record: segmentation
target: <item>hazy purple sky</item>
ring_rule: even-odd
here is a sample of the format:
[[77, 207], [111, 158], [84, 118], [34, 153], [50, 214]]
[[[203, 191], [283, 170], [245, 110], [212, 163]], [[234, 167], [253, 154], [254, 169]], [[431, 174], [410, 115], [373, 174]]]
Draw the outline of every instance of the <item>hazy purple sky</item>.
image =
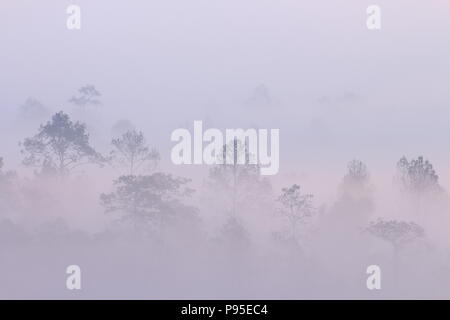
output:
[[[66, 30], [66, 8], [73, 1], [27, 1], [15, 0], [0, 2], [0, 105], [3, 119], [14, 119], [16, 108], [30, 95], [54, 110], [67, 108], [67, 101], [82, 84], [93, 83], [103, 94], [103, 119], [105, 139], [111, 124], [122, 118], [128, 118], [148, 134], [163, 151], [163, 160], [168, 158], [170, 132], [181, 125], [192, 124], [193, 120], [209, 118], [216, 127], [254, 127], [281, 128], [281, 172], [286, 172], [293, 164], [312, 170], [314, 166], [326, 166], [331, 171], [343, 167], [348, 158], [359, 157], [367, 161], [369, 166], [389, 171], [401, 155], [415, 156], [422, 154], [434, 160], [438, 167], [446, 166], [449, 160], [445, 158], [450, 139], [448, 128], [450, 123], [450, 45], [448, 34], [450, 27], [450, 4], [449, 0], [415, 1], [400, 0], [375, 2], [382, 8], [382, 30], [369, 32], [366, 27], [366, 8], [373, 3], [358, 0], [324, 1], [269, 0], [225, 1], [198, 0], [140, 1], [76, 1], [82, 10], [82, 28], [79, 32]], [[269, 107], [253, 108], [245, 104], [260, 83], [268, 88], [272, 101]], [[11, 156], [17, 156], [16, 143], [24, 135], [18, 133], [7, 143]], [[11, 121], [0, 121], [0, 129], [7, 130]], [[330, 157], [337, 160], [335, 167], [329, 162]]]

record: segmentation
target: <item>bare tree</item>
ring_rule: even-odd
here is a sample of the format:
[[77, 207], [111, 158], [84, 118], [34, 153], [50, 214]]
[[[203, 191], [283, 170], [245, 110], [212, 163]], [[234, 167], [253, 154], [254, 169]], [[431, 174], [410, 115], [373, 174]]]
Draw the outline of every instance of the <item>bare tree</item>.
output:
[[23, 161], [24, 165], [37, 167], [41, 168], [41, 172], [54, 173], [63, 176], [69, 173], [74, 169], [82, 165], [92, 163], [100, 164], [105, 160], [89, 143], [89, 137], [85, 125], [78, 122], [72, 122], [67, 114], [61, 111], [52, 116], [52, 119], [44, 125], [41, 125], [36, 135], [30, 138], [26, 138], [21, 145], [23, 147], [21, 151], [25, 157]]
[[84, 106], [93, 105], [100, 105], [101, 103], [102, 102], [98, 99], [101, 97], [101, 93], [92, 85], [88, 85], [81, 87], [78, 91], [79, 96], [73, 96], [69, 101], [77, 106], [86, 107]]
[[136, 170], [141, 169], [143, 165], [147, 164], [154, 169], [160, 159], [159, 153], [154, 149], [150, 149], [142, 132], [137, 132], [134, 130], [129, 130], [120, 137], [112, 140], [112, 144], [115, 149], [111, 153], [111, 159], [114, 161], [127, 168], [129, 176], [135, 174]]
[[[263, 203], [264, 198], [267, 199], [271, 191], [271, 187], [269, 182], [266, 178], [261, 178], [259, 171], [259, 165], [250, 160], [254, 157], [248, 150], [247, 146], [240, 140], [236, 138], [223, 147], [222, 154], [217, 156], [220, 164], [210, 168], [207, 183], [208, 190], [213, 191], [216, 198], [218, 193], [225, 197], [225, 207], [232, 217], [238, 216], [238, 208], [259, 205]], [[227, 159], [233, 160], [228, 162]]]
[[282, 194], [278, 197], [277, 202], [281, 203], [280, 213], [285, 216], [288, 220], [291, 226], [292, 238], [296, 241], [297, 228], [298, 226], [307, 222], [307, 219], [312, 217], [315, 213], [315, 209], [312, 204], [313, 195], [309, 194], [302, 194], [300, 190], [300, 185], [295, 184], [290, 187], [282, 189]]
[[[238, 180], [242, 180], [242, 175], [246, 175], [254, 173], [258, 169], [257, 166], [249, 164], [250, 160], [250, 154], [243, 143], [236, 138], [223, 148], [223, 154], [217, 157], [222, 157], [221, 161], [223, 164], [217, 167], [213, 168], [212, 177], [220, 175], [224, 182], [226, 181], [227, 177], [232, 179], [227, 183], [230, 190], [231, 188], [232, 208], [232, 216], [235, 217], [236, 215], [237, 198]], [[238, 159], [245, 156], [245, 164], [239, 164]], [[233, 160], [231, 164], [226, 163], [228, 158]]]

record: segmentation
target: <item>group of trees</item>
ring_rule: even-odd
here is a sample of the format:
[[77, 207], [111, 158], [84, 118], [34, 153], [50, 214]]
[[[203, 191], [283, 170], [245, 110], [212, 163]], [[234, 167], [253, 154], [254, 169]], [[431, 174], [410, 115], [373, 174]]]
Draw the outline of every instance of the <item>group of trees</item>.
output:
[[[101, 194], [100, 199], [106, 212], [119, 212], [120, 221], [130, 221], [135, 228], [148, 225], [159, 226], [166, 224], [179, 215], [194, 216], [197, 209], [185, 203], [194, 191], [189, 187], [190, 180], [173, 176], [156, 170], [160, 157], [157, 150], [149, 147], [143, 133], [135, 130], [129, 124], [123, 133], [111, 140], [112, 151], [107, 156], [100, 154], [91, 144], [85, 124], [72, 121], [66, 113], [61, 111], [54, 114], [49, 121], [40, 126], [37, 133], [20, 143], [24, 165], [35, 168], [38, 175], [66, 177], [77, 168], [90, 163], [101, 166], [110, 165], [121, 170], [121, 175], [113, 181], [112, 192]], [[243, 212], [261, 208], [272, 196], [270, 183], [259, 175], [259, 164], [251, 164], [250, 158], [254, 156], [247, 151], [246, 144], [236, 139], [223, 147], [223, 155], [217, 155], [226, 159], [232, 151], [235, 158], [233, 165], [224, 161], [210, 169], [206, 186], [215, 195], [222, 195], [223, 201], [218, 204], [228, 217], [225, 227], [226, 231], [242, 229], [239, 220]], [[413, 222], [380, 219], [369, 222], [369, 218], [374, 208], [371, 193], [370, 177], [366, 166], [361, 160], [352, 160], [348, 165], [348, 170], [342, 181], [340, 197], [331, 211], [332, 214], [344, 216], [350, 211], [358, 216], [349, 219], [358, 222], [359, 227], [366, 225], [366, 231], [375, 236], [390, 242], [396, 250], [417, 238], [424, 236], [424, 229]], [[402, 156], [397, 165], [397, 173], [396, 177], [402, 191], [417, 201], [430, 194], [442, 193], [438, 177], [431, 163], [422, 157], [410, 161]], [[307, 224], [317, 212], [317, 208], [313, 205], [313, 195], [302, 192], [298, 183], [281, 189], [281, 194], [275, 198], [279, 213], [285, 218], [290, 227], [289, 236], [296, 241], [300, 226]], [[92, 85], [79, 89], [79, 95], [71, 98], [70, 102], [79, 106], [98, 105], [100, 94]], [[0, 187], [12, 174], [2, 172], [3, 161], [0, 157]], [[38, 102], [30, 100], [27, 104], [31, 113], [43, 108]], [[245, 157], [245, 164], [238, 164], [236, 157]]]
[[[40, 101], [33, 97], [28, 97], [24, 103], [20, 105], [18, 110], [21, 121], [42, 121], [52, 115], [52, 111]], [[97, 106], [102, 104], [100, 100], [102, 94], [96, 89], [94, 85], [88, 84], [78, 89], [77, 94], [71, 97], [68, 102], [76, 107], [80, 107]]]
[[[195, 211], [188, 206], [183, 205], [182, 199], [190, 195], [193, 191], [186, 186], [190, 180], [179, 178], [175, 178], [168, 174], [153, 172], [160, 157], [158, 152], [148, 146], [143, 133], [132, 130], [128, 130], [119, 137], [112, 139], [111, 144], [113, 149], [108, 156], [103, 156], [91, 146], [88, 133], [85, 125], [79, 122], [73, 122], [67, 114], [61, 111], [52, 116], [51, 120], [39, 127], [38, 133], [31, 137], [26, 139], [21, 143], [24, 165], [35, 168], [38, 175], [53, 176], [61, 178], [67, 177], [77, 168], [85, 165], [92, 164], [101, 166], [110, 165], [120, 169], [124, 174], [118, 177], [113, 183], [114, 191], [110, 193], [101, 195], [101, 201], [107, 212], [121, 211], [121, 220], [129, 220], [136, 228], [139, 224], [156, 223], [163, 223], [179, 212], [190, 213]], [[153, 174], [136, 174], [149, 172]]]
[[[370, 181], [370, 177], [367, 167], [362, 161], [355, 159], [348, 163], [347, 172], [343, 177], [338, 200], [328, 214], [331, 223], [338, 225], [343, 222], [346, 232], [351, 232], [352, 228], [357, 232], [364, 231], [373, 236], [391, 244], [396, 255], [410, 244], [425, 237], [425, 229], [414, 221], [403, 221], [379, 218], [371, 221], [371, 216], [375, 209]], [[413, 200], [413, 207], [417, 208], [416, 201], [430, 195], [442, 194], [443, 190], [439, 183], [439, 178], [430, 162], [419, 157], [410, 161], [403, 157], [398, 161], [396, 177], [400, 183], [400, 190]], [[297, 183], [289, 187], [282, 188], [281, 195], [276, 199], [280, 206], [279, 211], [288, 221], [290, 228], [290, 238], [297, 242], [298, 238], [299, 227], [307, 224], [319, 212], [313, 204], [313, 194], [301, 193], [301, 188]]]
[[[425, 240], [425, 230], [420, 224], [421, 217], [414, 214], [422, 208], [422, 213], [426, 212], [425, 204], [431, 203], [422, 201], [429, 196], [442, 195], [443, 189], [439, 184], [439, 178], [430, 162], [420, 156], [409, 161], [406, 157], [402, 157], [397, 164], [397, 172], [395, 176], [399, 191], [405, 195], [410, 205], [408, 214], [411, 220], [407, 221], [378, 217], [374, 219], [375, 205], [372, 193], [373, 189], [367, 167], [362, 161], [355, 159], [348, 163], [347, 171], [342, 180], [337, 201], [328, 212], [326, 217], [334, 230], [350, 234], [359, 234], [363, 232], [390, 244], [396, 256], [405, 249], [419, 240]], [[291, 189], [290, 193], [295, 192]], [[288, 190], [284, 191], [288, 194]]]
[[[396, 179], [399, 184], [399, 188], [410, 200], [416, 211], [421, 211], [422, 200], [429, 196], [442, 195], [443, 189], [439, 183], [439, 177], [436, 173], [431, 163], [420, 156], [416, 159], [409, 160], [404, 156], [397, 162], [397, 170]], [[379, 218], [369, 222], [369, 225], [364, 229], [368, 233], [391, 244], [394, 250], [395, 256], [410, 244], [418, 240], [425, 238], [425, 229], [414, 221], [400, 221], [393, 219], [385, 219]], [[349, 165], [349, 171], [344, 180], [345, 184], [350, 180], [359, 185], [358, 191], [366, 189], [368, 178], [368, 174], [364, 165], [358, 161], [352, 161]], [[409, 215], [415, 218], [421, 218], [411, 214]]]

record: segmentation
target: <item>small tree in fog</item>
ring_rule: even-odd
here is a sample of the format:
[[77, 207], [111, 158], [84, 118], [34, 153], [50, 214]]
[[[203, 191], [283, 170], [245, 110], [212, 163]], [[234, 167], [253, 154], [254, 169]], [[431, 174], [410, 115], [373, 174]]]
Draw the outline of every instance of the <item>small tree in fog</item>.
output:
[[33, 98], [28, 98], [25, 102], [24, 104], [19, 107], [19, 116], [24, 119], [29, 120], [41, 120], [46, 117], [50, 115], [50, 111], [39, 101]]
[[439, 178], [434, 169], [432, 164], [428, 160], [424, 160], [422, 156], [417, 157], [419, 158], [408, 161], [406, 157], [402, 157], [397, 164], [398, 176], [399, 181], [403, 190], [414, 195], [418, 195], [430, 192], [436, 192], [442, 190], [438, 181]]
[[114, 149], [111, 153], [111, 157], [113, 161], [127, 168], [128, 174], [131, 175], [135, 174], [135, 170], [141, 169], [145, 165], [151, 166], [152, 168], [156, 167], [157, 163], [160, 159], [159, 153], [154, 149], [150, 149], [147, 144], [144, 136], [142, 132], [137, 132], [134, 130], [129, 130], [120, 137], [112, 140], [112, 144]]
[[348, 170], [345, 176], [344, 177], [344, 183], [347, 185], [354, 185], [363, 186], [367, 184], [369, 179], [369, 176], [368, 171], [366, 166], [362, 161], [355, 159], [351, 161], [350, 161], [347, 166]]
[[118, 137], [129, 131], [135, 130], [135, 126], [128, 120], [124, 119], [122, 119], [118, 121], [112, 126], [111, 130], [113, 137]]
[[430, 205], [434, 201], [439, 199], [435, 197], [443, 194], [443, 189], [439, 184], [439, 177], [436, 173], [431, 163], [421, 156], [408, 162], [407, 157], [402, 157], [397, 164], [397, 181], [399, 182], [401, 190], [410, 196], [410, 200], [414, 206], [413, 210], [421, 221], [423, 220], [428, 212], [424, 206]]
[[312, 204], [313, 195], [309, 194], [302, 194], [300, 190], [300, 185], [295, 184], [290, 187], [282, 189], [282, 193], [277, 200], [281, 205], [280, 213], [286, 217], [291, 225], [292, 235], [295, 238], [297, 227], [300, 224], [305, 224], [308, 218], [310, 218], [315, 214], [315, 209]]
[[248, 100], [247, 98], [247, 103], [249, 106], [256, 107], [266, 107], [271, 105], [272, 103], [272, 99], [269, 90], [267, 86], [263, 84], [260, 84], [253, 90], [252, 94]]
[[0, 158], [0, 219], [5, 213], [7, 214], [13, 208], [19, 204], [17, 198], [18, 198], [14, 190], [12, 180], [16, 177], [16, 173], [12, 171], [3, 171], [3, 167], [4, 165], [2, 156]]
[[331, 209], [331, 214], [327, 217], [334, 226], [339, 227], [344, 227], [348, 230], [356, 231], [360, 228], [365, 226], [368, 222], [370, 213], [373, 211], [374, 204], [372, 198], [370, 180], [368, 170], [365, 164], [361, 160], [354, 159], [347, 164], [347, 171], [343, 178], [342, 182], [339, 187], [338, 198]]
[[120, 177], [114, 181], [114, 192], [100, 195], [102, 205], [105, 207], [106, 212], [117, 212], [121, 214], [121, 220], [126, 221], [130, 221], [136, 229], [141, 225], [147, 225], [160, 226], [174, 220], [178, 215], [187, 214], [194, 214], [195, 210], [193, 207], [184, 204], [183, 200], [191, 195], [194, 191], [186, 186], [191, 180], [183, 178], [175, 178], [168, 174], [159, 173], [155, 173], [151, 175], [139, 176], [128, 175]]
[[[231, 213], [234, 218], [236, 214], [238, 181], [244, 175], [250, 175], [258, 169], [257, 166], [249, 164], [250, 160], [249, 157], [251, 156], [243, 142], [235, 138], [234, 140], [223, 146], [223, 151], [222, 155], [217, 155], [221, 160], [222, 164], [213, 168], [210, 172], [210, 177], [213, 178], [222, 180], [222, 185], [224, 189], [228, 189], [232, 200], [232, 204]], [[238, 164], [238, 159], [245, 156], [245, 164]], [[228, 158], [233, 159], [231, 164], [226, 163]]]
[[4, 172], [3, 169], [4, 164], [3, 159], [4, 158], [0, 157], [0, 184], [2, 184], [8, 182], [11, 178], [15, 176], [15, 173], [11, 171]]
[[409, 222], [393, 220], [386, 221], [382, 219], [377, 219], [379, 220], [371, 222], [369, 226], [366, 230], [374, 236], [384, 240], [392, 244], [396, 255], [402, 247], [403, 248], [407, 245], [420, 238], [424, 238], [424, 229], [420, 226], [413, 222]]
[[101, 103], [99, 99], [101, 97], [101, 93], [92, 85], [87, 85], [82, 87], [78, 90], [78, 94], [77, 96], [73, 96], [69, 101], [70, 102], [77, 106], [86, 107], [84, 106], [95, 105], [100, 105]]
[[246, 246], [250, 244], [250, 239], [249, 234], [243, 225], [236, 216], [228, 216], [223, 226], [220, 228], [218, 240], [225, 244], [230, 245], [232, 250], [236, 253], [241, 250], [245, 248]]
[[42, 172], [53, 173], [63, 176], [79, 166], [91, 163], [101, 164], [104, 159], [95, 150], [89, 143], [89, 137], [85, 125], [78, 122], [72, 122], [67, 114], [61, 111], [52, 116], [51, 121], [48, 121], [45, 125], [41, 125], [36, 135], [30, 138], [26, 138], [21, 144], [22, 148], [21, 152], [25, 156], [23, 163], [27, 166], [32, 166], [41, 168]]

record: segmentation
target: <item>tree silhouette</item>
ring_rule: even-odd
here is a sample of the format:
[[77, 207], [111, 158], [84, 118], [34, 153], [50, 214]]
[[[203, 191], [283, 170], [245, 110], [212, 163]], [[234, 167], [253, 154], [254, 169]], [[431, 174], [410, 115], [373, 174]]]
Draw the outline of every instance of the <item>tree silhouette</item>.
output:
[[2, 156], [0, 159], [0, 219], [4, 213], [8, 213], [10, 210], [18, 204], [18, 200], [16, 194], [13, 189], [13, 180], [16, 176], [16, 173], [12, 171], [8, 171], [4, 172], [3, 169], [4, 164]]
[[129, 131], [135, 130], [135, 126], [128, 120], [126, 119], [122, 119], [118, 121], [112, 126], [111, 130], [113, 137], [118, 137]]
[[398, 176], [402, 189], [405, 191], [415, 195], [422, 194], [429, 192], [436, 192], [441, 190], [438, 180], [439, 178], [434, 169], [432, 164], [421, 156], [417, 157], [419, 158], [408, 161], [406, 157], [402, 157], [397, 164]]
[[4, 163], [3, 164], [3, 159], [4, 158], [0, 157], [0, 176], [3, 176], [2, 170]]
[[249, 234], [242, 223], [237, 217], [233, 216], [228, 216], [223, 225], [219, 230], [219, 236], [215, 239], [223, 244], [228, 245], [231, 250], [235, 253], [242, 252], [242, 250], [248, 248], [248, 245], [251, 243]]
[[424, 238], [424, 229], [420, 226], [413, 222], [409, 222], [393, 220], [386, 221], [380, 218], [378, 220], [372, 221], [366, 231], [374, 236], [384, 240], [390, 243], [393, 247], [396, 254], [403, 248], [407, 245], [420, 238]]
[[3, 168], [4, 164], [3, 159], [4, 158], [0, 157], [0, 184], [8, 183], [12, 177], [13, 178], [16, 175], [15, 172], [11, 171], [3, 172]]
[[147, 145], [145, 138], [142, 132], [137, 132], [134, 130], [129, 130], [120, 137], [112, 140], [112, 144], [115, 149], [111, 153], [111, 159], [115, 162], [127, 168], [128, 174], [131, 175], [135, 174], [135, 171], [142, 168], [142, 166], [146, 164], [150, 165], [154, 168], [160, 159], [159, 153], [154, 149], [150, 149]]
[[34, 98], [31, 98], [31, 97], [26, 100], [24, 104], [19, 107], [19, 116], [24, 119], [29, 120], [34, 120], [36, 119], [41, 120], [46, 117], [50, 115], [50, 111], [39, 101]]
[[414, 205], [412, 210], [416, 215], [421, 223], [429, 211], [424, 209], [432, 203], [429, 201], [444, 200], [440, 196], [444, 194], [442, 188], [439, 183], [439, 178], [434, 169], [432, 164], [421, 156], [417, 157], [419, 158], [408, 161], [406, 157], [402, 157], [397, 164], [397, 175], [396, 177], [402, 191], [409, 196], [409, 201]]
[[78, 91], [79, 96], [74, 96], [68, 101], [75, 105], [83, 107], [90, 105], [100, 105], [101, 103], [99, 99], [101, 97], [101, 93], [92, 85], [88, 85], [81, 87]]
[[174, 220], [178, 216], [184, 214], [195, 214], [195, 208], [184, 204], [183, 200], [190, 196], [194, 191], [186, 186], [191, 180], [183, 178], [174, 178], [169, 174], [159, 173], [155, 173], [151, 175], [142, 175], [138, 176], [130, 175], [122, 176], [114, 181], [114, 191], [108, 194], [103, 194], [100, 196], [101, 202], [107, 213], [114, 212], [121, 214], [120, 221], [130, 221], [137, 230], [141, 226], [150, 225], [156, 227], [169, 223]]
[[354, 159], [348, 163], [347, 167], [348, 169], [339, 188], [339, 196], [332, 208], [332, 213], [329, 217], [329, 219], [333, 220], [333, 225], [352, 230], [359, 233], [358, 229], [365, 226], [368, 222], [370, 213], [373, 211], [374, 205], [372, 198], [369, 174], [366, 165], [360, 160]]
[[[251, 160], [255, 155], [252, 155], [245, 144], [236, 138], [223, 147], [222, 154], [217, 156], [220, 164], [214, 166], [210, 169], [207, 184], [209, 191], [213, 191], [216, 198], [218, 194], [223, 195], [225, 200], [224, 207], [230, 215], [236, 217], [238, 214], [238, 208], [242, 206], [255, 206], [262, 205], [269, 195], [271, 188], [267, 179], [261, 178], [258, 164], [254, 164]], [[227, 163], [226, 159], [232, 159], [231, 163]]]
[[363, 186], [368, 183], [369, 177], [369, 176], [366, 165], [361, 161], [356, 159], [355, 159], [351, 161], [350, 161], [347, 166], [348, 170], [347, 174], [344, 177], [344, 183], [348, 185], [354, 185]]
[[61, 111], [53, 116], [45, 125], [41, 125], [36, 135], [30, 138], [26, 138], [21, 145], [23, 147], [21, 151], [25, 157], [23, 161], [24, 165], [29, 166], [40, 167], [42, 172], [53, 173], [63, 176], [69, 173], [74, 169], [82, 165], [92, 163], [100, 164], [104, 161], [103, 157], [92, 148], [89, 143], [89, 135], [87, 134], [85, 125], [78, 122], [72, 122], [67, 114]]

